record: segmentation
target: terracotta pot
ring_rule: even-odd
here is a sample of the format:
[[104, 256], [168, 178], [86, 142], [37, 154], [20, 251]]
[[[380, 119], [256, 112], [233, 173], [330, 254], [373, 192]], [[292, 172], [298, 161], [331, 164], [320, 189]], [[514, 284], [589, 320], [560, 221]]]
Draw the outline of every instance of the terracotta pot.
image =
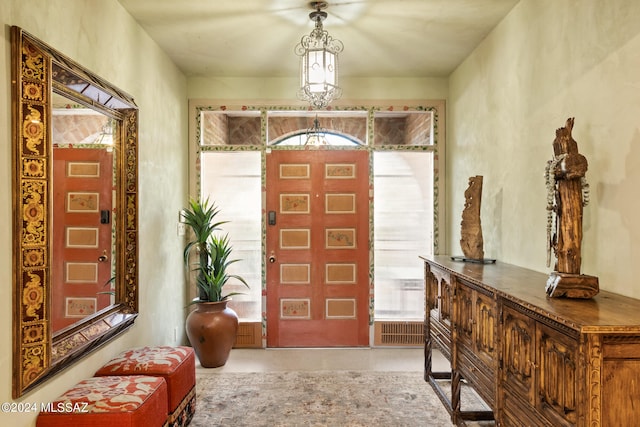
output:
[[196, 309], [189, 314], [186, 321], [186, 332], [189, 340], [202, 366], [206, 368], [214, 368], [224, 365], [235, 342], [238, 328], [238, 317], [234, 310], [227, 306], [228, 299], [224, 301], [196, 303]]

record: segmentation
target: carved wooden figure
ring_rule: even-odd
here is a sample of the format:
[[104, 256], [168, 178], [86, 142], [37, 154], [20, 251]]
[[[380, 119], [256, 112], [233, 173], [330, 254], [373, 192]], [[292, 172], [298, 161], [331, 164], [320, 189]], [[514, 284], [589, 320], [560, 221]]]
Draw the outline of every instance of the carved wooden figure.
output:
[[469, 185], [465, 192], [465, 205], [462, 215], [460, 244], [465, 257], [474, 260], [481, 260], [484, 258], [482, 229], [480, 215], [482, 189], [483, 177], [481, 176], [469, 177]]
[[[548, 243], [549, 247], [548, 266], [550, 261], [550, 253], [552, 249], [557, 258], [554, 269], [547, 282], [547, 294], [553, 297], [590, 298], [599, 292], [598, 277], [581, 275], [581, 254], [583, 207], [588, 201], [588, 187], [586, 183], [585, 176], [588, 166], [586, 158], [578, 152], [577, 142], [573, 139], [571, 134], [575, 118], [568, 118], [565, 127], [556, 130], [556, 137], [553, 142], [554, 158], [548, 162], [546, 173], [549, 196], [548, 201], [549, 218], [548, 223]], [[551, 234], [553, 219], [555, 213], [555, 233]]]

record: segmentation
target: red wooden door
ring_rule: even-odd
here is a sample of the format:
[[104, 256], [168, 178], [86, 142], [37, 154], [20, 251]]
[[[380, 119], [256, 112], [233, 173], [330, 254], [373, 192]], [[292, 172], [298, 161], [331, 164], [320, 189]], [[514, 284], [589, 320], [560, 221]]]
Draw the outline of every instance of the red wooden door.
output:
[[267, 267], [267, 347], [368, 346], [369, 342], [369, 164], [368, 152], [361, 150], [330, 150], [274, 151], [267, 155], [266, 172], [266, 196], [267, 226], [266, 245]]
[[51, 316], [53, 333], [111, 304], [109, 292], [112, 261], [112, 230], [113, 154], [105, 149], [71, 148], [54, 148], [53, 213], [52, 292]]

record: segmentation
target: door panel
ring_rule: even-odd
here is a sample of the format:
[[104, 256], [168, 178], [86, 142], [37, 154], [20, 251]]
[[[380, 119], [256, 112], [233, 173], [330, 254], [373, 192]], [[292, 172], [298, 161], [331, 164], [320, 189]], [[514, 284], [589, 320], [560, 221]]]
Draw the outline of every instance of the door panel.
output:
[[318, 150], [290, 151], [274, 151], [267, 155], [267, 207], [269, 220], [267, 227], [267, 343], [268, 347], [361, 346], [369, 345], [369, 160], [367, 151], [345, 150]]
[[73, 148], [54, 148], [54, 155], [53, 205], [52, 282], [53, 290], [52, 295], [51, 314], [52, 330], [55, 332], [110, 305], [112, 300], [109, 295], [112, 260], [112, 228], [113, 154], [105, 149]]

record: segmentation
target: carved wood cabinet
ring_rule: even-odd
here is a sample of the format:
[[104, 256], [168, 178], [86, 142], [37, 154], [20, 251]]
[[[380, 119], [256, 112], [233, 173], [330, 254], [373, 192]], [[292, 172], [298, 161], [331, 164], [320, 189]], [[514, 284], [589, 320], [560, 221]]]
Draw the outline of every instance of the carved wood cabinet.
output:
[[[640, 300], [602, 291], [591, 300], [548, 298], [545, 292], [547, 275], [512, 265], [500, 263], [484, 265], [454, 261], [448, 256], [424, 257], [427, 312], [425, 319], [425, 380], [429, 381], [449, 411], [455, 424], [464, 425], [466, 420], [495, 419], [498, 426], [623, 426], [640, 425]], [[460, 399], [462, 384], [471, 386], [492, 411], [463, 411]], [[451, 362], [451, 372], [432, 372], [431, 353], [435, 347]], [[443, 384], [452, 389], [443, 391]]]

